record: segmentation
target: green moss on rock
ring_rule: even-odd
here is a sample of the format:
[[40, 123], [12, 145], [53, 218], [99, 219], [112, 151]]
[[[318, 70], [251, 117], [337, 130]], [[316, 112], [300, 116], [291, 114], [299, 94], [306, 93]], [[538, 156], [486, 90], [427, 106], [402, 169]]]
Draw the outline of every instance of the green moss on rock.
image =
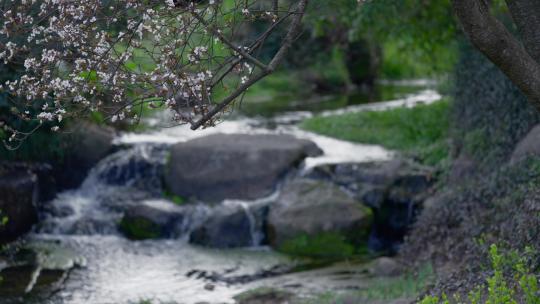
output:
[[365, 247], [358, 247], [349, 242], [346, 236], [340, 234], [335, 232], [328, 232], [326, 233], [322, 233], [312, 236], [304, 234], [284, 242], [277, 250], [292, 256], [311, 258], [325, 260], [338, 260], [350, 258], [358, 254], [364, 253], [366, 252]]
[[177, 205], [181, 205], [185, 204], [188, 200], [182, 196], [176, 195], [169, 190], [167, 188], [165, 191], [164, 189], [163, 195], [165, 198], [171, 201], [175, 204]]
[[155, 239], [161, 237], [161, 231], [160, 227], [151, 221], [147, 219], [140, 217], [134, 217], [132, 218], [123, 218], [119, 226], [121, 231], [129, 238], [135, 240]]

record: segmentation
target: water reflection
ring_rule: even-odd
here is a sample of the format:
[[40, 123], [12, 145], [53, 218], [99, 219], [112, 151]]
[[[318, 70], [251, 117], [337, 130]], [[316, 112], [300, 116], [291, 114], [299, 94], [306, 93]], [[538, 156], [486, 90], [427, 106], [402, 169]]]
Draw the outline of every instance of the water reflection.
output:
[[237, 106], [236, 114], [251, 117], [273, 117], [288, 112], [300, 112], [304, 111], [316, 113], [328, 110], [342, 109], [351, 106], [405, 98], [406, 96], [417, 93], [420, 88], [427, 88], [430, 83], [423, 81], [418, 82], [404, 83], [385, 82], [379, 83], [372, 89], [368, 90], [359, 90], [343, 94], [328, 95], [302, 96], [292, 95], [285, 92], [274, 97], [268, 98], [261, 97], [251, 100], [245, 100]]

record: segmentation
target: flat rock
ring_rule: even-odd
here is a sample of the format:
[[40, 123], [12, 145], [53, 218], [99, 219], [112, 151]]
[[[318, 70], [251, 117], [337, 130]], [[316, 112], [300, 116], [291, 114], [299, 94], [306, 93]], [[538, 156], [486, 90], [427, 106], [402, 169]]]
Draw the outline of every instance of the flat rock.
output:
[[86, 259], [73, 251], [54, 242], [44, 241], [30, 241], [29, 243], [18, 249], [16, 254], [8, 259], [6, 264], [0, 270], [0, 275], [3, 279], [0, 285], [0, 295], [2, 295], [2, 303], [26, 303], [27, 300], [45, 297], [59, 289], [67, 277], [67, 273], [77, 267], [85, 267], [86, 263]]

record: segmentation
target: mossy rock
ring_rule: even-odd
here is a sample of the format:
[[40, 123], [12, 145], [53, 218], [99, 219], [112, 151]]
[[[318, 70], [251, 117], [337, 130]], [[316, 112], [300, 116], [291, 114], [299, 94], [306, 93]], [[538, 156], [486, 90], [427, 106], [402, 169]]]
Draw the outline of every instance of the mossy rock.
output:
[[161, 234], [161, 228], [155, 223], [154, 223], [148, 219], [141, 217], [124, 217], [121, 221], [119, 226], [120, 230], [124, 233], [127, 238], [134, 240], [140, 240], [160, 238]]
[[365, 247], [373, 222], [373, 214], [372, 210], [349, 196], [346, 192], [334, 184], [322, 181], [306, 179], [297, 179], [285, 185], [277, 202], [271, 206], [268, 219], [268, 236], [270, 244], [276, 249], [295, 256], [301, 256], [325, 259], [340, 259], [349, 257], [357, 253], [357, 248]]
[[340, 260], [350, 258], [358, 254], [364, 253], [366, 252], [365, 247], [358, 247], [349, 242], [345, 236], [338, 233], [322, 233], [312, 236], [305, 234], [289, 240], [285, 242], [279, 247], [279, 251], [292, 256], [311, 258], [322, 260]]

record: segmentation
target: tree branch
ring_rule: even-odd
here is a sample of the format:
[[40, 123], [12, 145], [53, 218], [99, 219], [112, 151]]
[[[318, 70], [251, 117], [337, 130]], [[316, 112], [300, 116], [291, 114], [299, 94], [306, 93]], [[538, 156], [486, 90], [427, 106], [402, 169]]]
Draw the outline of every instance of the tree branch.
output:
[[491, 15], [488, 3], [482, 0], [452, 0], [452, 4], [465, 32], [473, 44], [508, 76], [511, 81], [528, 97], [530, 103], [534, 105], [540, 112], [540, 65], [527, 51], [523, 46], [507, 29], [501, 22]]
[[202, 126], [207, 122], [211, 120], [214, 116], [221, 112], [232, 102], [245, 91], [251, 86], [268, 75], [270, 72], [264, 71], [255, 77], [251, 78], [239, 87], [219, 104], [215, 106], [206, 114], [200, 119], [192, 124], [191, 127], [192, 130], [195, 130]]
[[224, 109], [246, 90], [255, 83], [272, 73], [281, 62], [292, 45], [300, 30], [301, 26], [301, 22], [309, 0], [300, 0], [286, 36], [280, 48], [266, 67], [261, 73], [247, 81], [235, 90], [234, 92], [213, 108], [205, 115], [200, 119], [191, 125], [191, 130], [196, 130], [210, 120]]
[[250, 61], [261, 69], [266, 70], [268, 67], [257, 59], [249, 54], [249, 53], [240, 48], [236, 46], [230, 41], [219, 31], [209, 25], [204, 19], [204, 18], [194, 11], [192, 11], [192, 15], [202, 24], [210, 31], [216, 36], [218, 37], [218, 39], [247, 60]]

